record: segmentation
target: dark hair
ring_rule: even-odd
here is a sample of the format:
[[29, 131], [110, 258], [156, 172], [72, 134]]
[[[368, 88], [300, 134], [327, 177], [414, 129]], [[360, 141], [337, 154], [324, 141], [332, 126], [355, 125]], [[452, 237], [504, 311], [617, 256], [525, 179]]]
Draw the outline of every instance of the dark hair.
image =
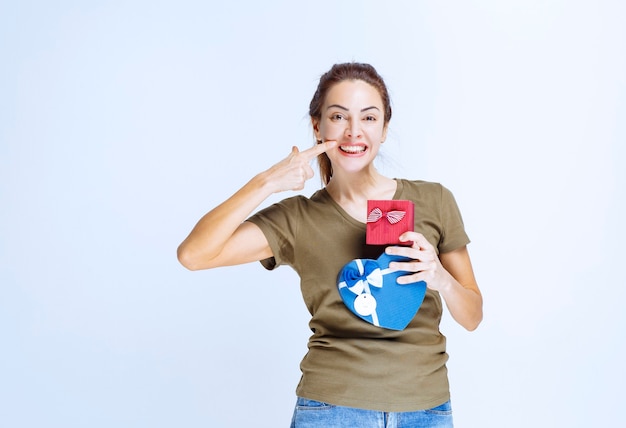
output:
[[[385, 126], [390, 121], [392, 114], [390, 99], [388, 91], [383, 79], [377, 72], [374, 67], [368, 64], [352, 62], [346, 63], [336, 64], [327, 72], [321, 76], [318, 86], [310, 103], [309, 110], [310, 117], [321, 121], [321, 109], [329, 90], [336, 84], [346, 80], [361, 80], [369, 84], [378, 90], [382, 100], [384, 109], [384, 120]], [[318, 162], [322, 181], [326, 186], [332, 176], [332, 166], [327, 155], [324, 153], [318, 156]]]

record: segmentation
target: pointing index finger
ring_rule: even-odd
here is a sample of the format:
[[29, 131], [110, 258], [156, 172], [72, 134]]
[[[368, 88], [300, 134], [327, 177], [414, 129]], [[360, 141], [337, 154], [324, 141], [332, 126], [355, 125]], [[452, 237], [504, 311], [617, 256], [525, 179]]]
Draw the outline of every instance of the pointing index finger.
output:
[[319, 155], [333, 148], [337, 145], [337, 142], [333, 140], [329, 140], [318, 144], [313, 147], [300, 153], [308, 159], [306, 160], [311, 160], [315, 158]]

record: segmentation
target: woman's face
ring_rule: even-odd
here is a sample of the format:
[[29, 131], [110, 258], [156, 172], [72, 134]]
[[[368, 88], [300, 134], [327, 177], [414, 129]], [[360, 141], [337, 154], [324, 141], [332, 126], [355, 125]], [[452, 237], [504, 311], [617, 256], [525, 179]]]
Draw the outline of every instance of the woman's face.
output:
[[327, 141], [334, 140], [338, 142], [338, 146], [327, 152], [335, 171], [339, 168], [354, 171], [369, 165], [377, 155], [380, 146], [386, 137], [387, 127], [384, 120], [384, 108], [381, 96], [376, 88], [361, 80], [345, 80], [333, 86], [328, 92], [321, 111], [321, 116], [320, 120], [312, 119], [313, 128], [317, 140]]

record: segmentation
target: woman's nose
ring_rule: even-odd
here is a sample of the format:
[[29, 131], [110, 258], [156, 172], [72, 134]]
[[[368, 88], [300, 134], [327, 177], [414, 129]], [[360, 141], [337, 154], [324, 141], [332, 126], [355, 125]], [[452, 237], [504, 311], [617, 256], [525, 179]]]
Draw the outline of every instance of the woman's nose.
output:
[[353, 120], [347, 122], [346, 131], [345, 129], [346, 135], [347, 136], [353, 138], [358, 138], [362, 137], [362, 132], [360, 124], [361, 123], [357, 120], [355, 121]]

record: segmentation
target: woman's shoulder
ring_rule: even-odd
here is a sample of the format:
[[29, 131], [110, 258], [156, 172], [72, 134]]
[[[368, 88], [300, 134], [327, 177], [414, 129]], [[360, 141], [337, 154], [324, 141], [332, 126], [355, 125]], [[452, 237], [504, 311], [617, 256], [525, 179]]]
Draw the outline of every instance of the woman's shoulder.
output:
[[270, 203], [258, 211], [249, 218], [252, 221], [270, 222], [274, 224], [280, 224], [283, 228], [288, 224], [294, 224], [300, 222], [313, 216], [323, 214], [328, 212], [329, 203], [325, 202], [324, 192], [318, 191], [309, 197], [301, 194], [290, 196]]
[[402, 190], [398, 196], [398, 199], [406, 199], [421, 203], [422, 206], [439, 207], [444, 210], [451, 209], [456, 207], [456, 201], [452, 192], [441, 183], [421, 180], [413, 180], [401, 179]]
[[307, 196], [300, 194], [287, 197], [280, 200], [270, 205], [272, 207], [279, 207], [285, 209], [305, 209], [314, 205], [327, 202], [327, 193], [325, 189], [321, 189], [314, 192], [311, 196]]
[[436, 194], [440, 194], [445, 188], [441, 183], [437, 182], [428, 181], [422, 180], [408, 179], [402, 178], [397, 180], [402, 187], [402, 191], [407, 192], [430, 193]]

